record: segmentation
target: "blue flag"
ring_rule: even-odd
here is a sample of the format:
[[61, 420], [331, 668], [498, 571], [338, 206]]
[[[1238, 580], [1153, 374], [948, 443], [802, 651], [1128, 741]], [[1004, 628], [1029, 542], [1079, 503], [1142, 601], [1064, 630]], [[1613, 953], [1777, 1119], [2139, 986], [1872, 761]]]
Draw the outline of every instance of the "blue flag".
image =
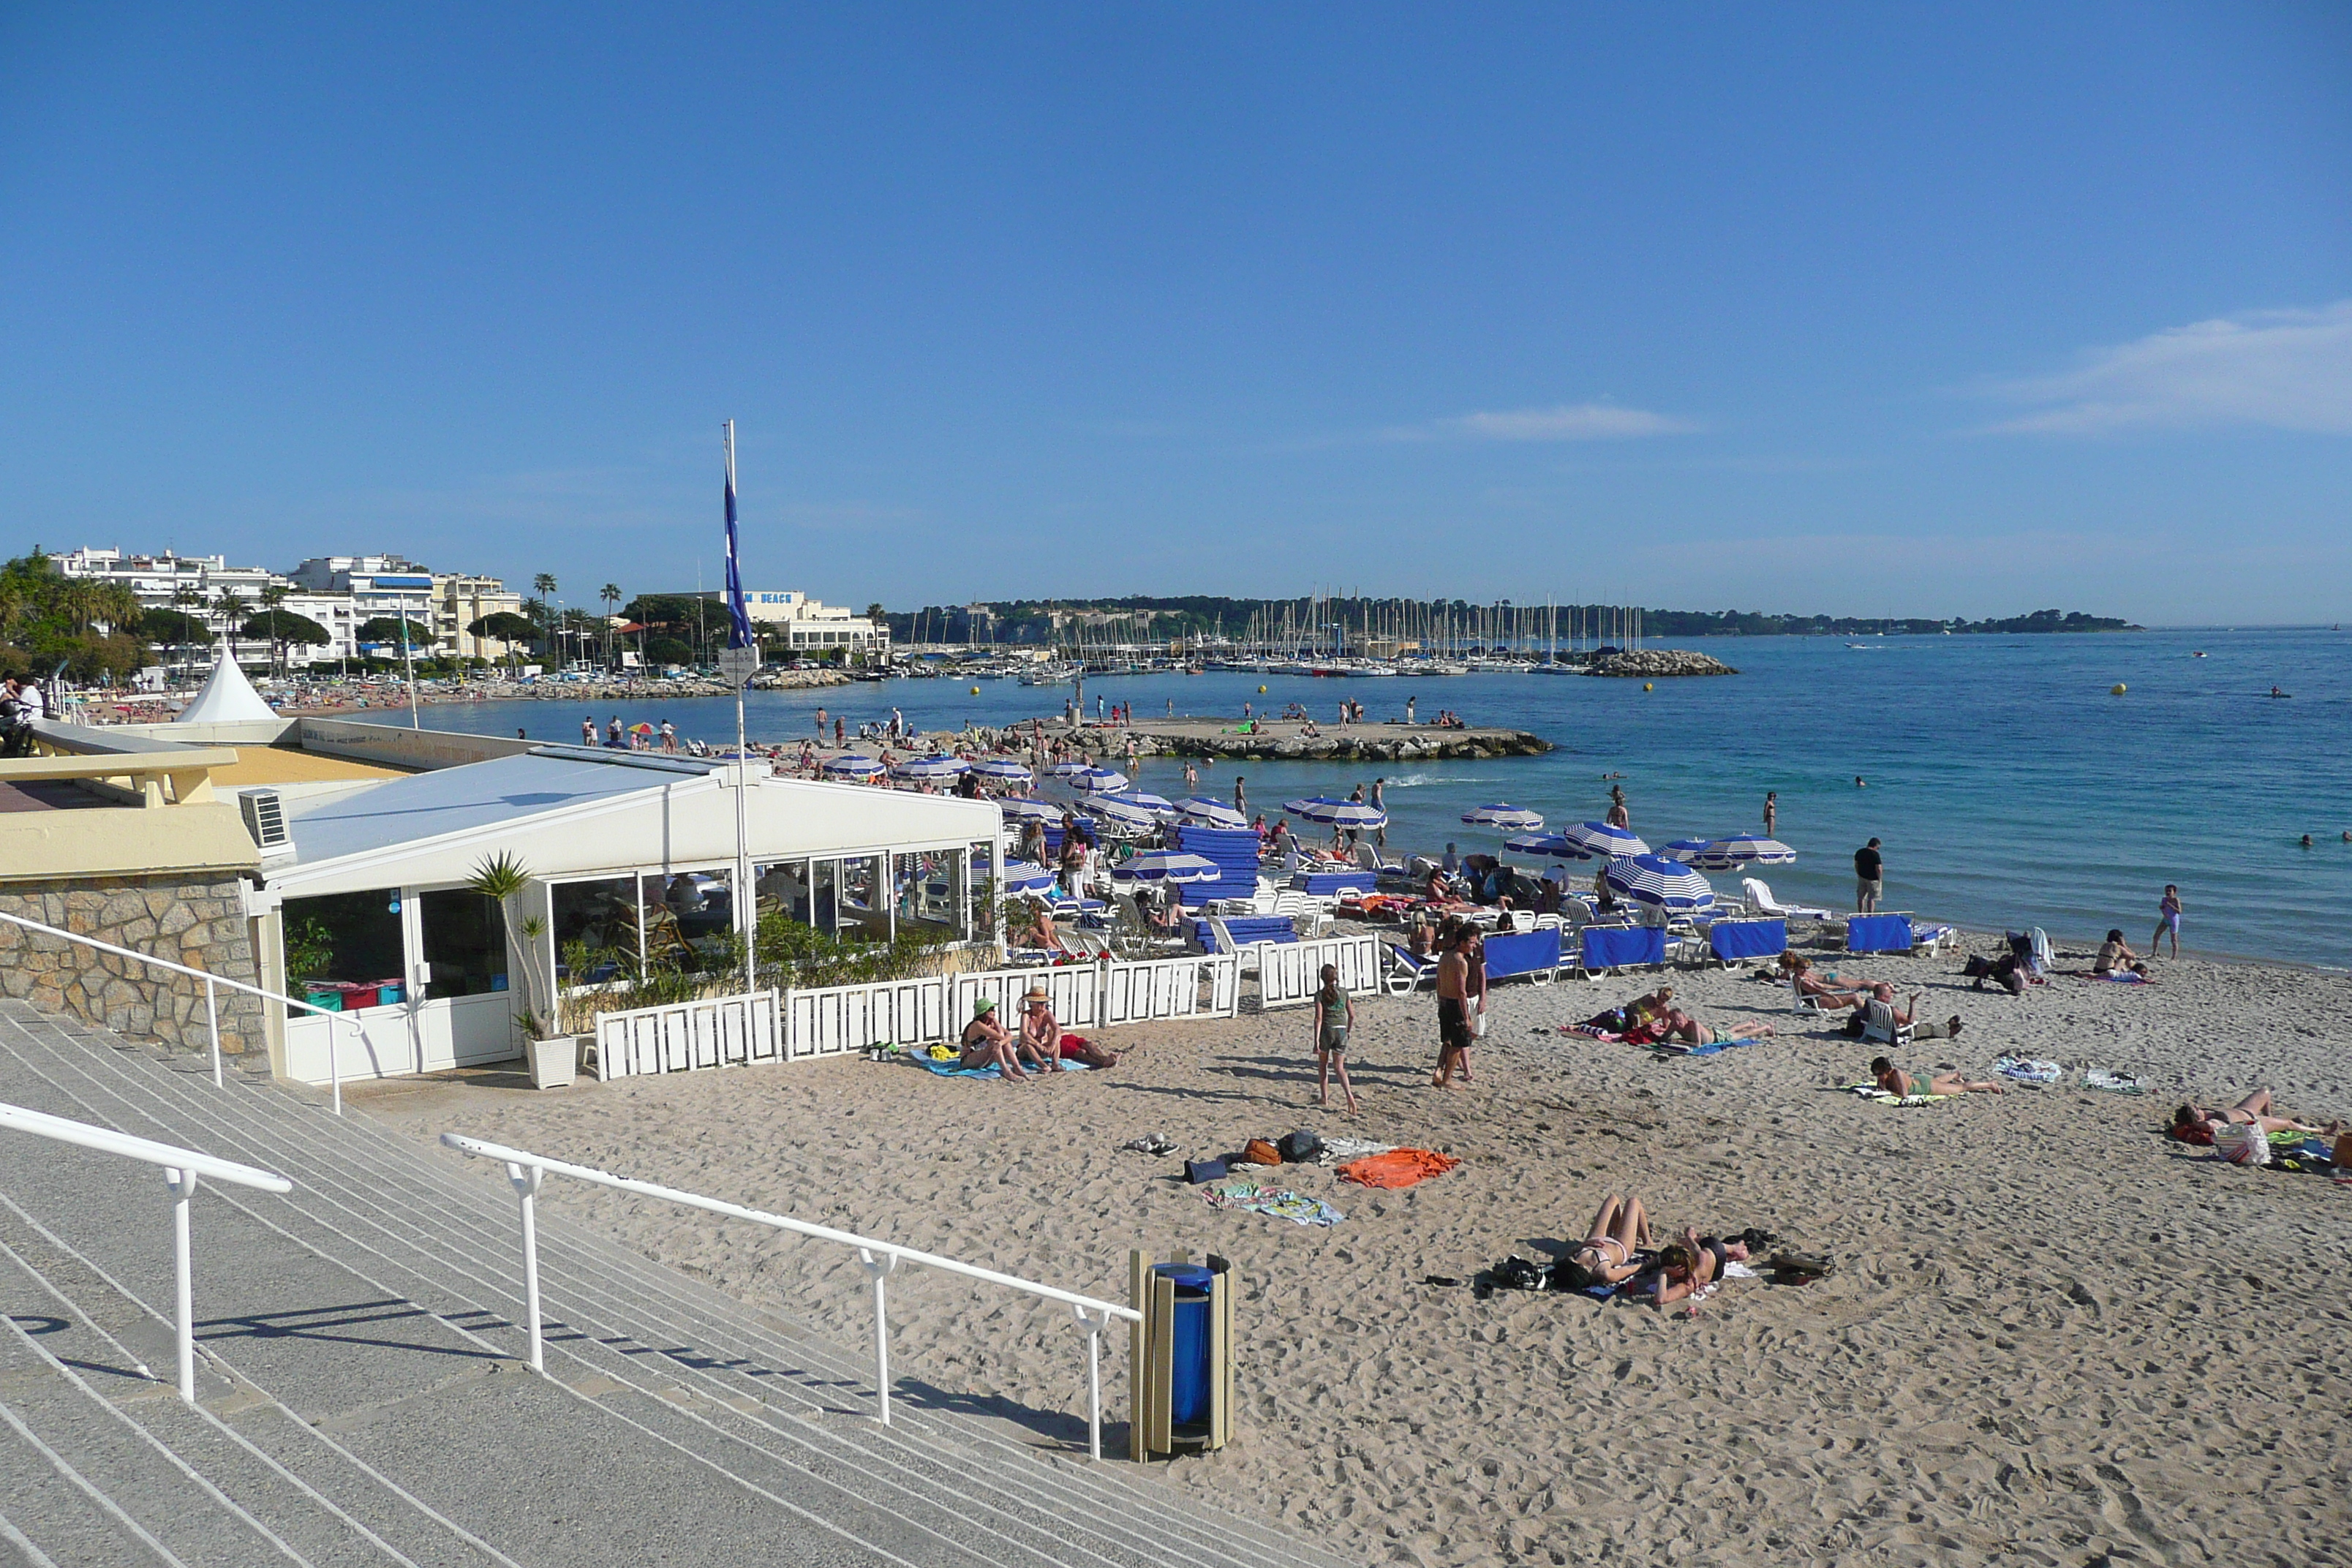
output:
[[730, 618], [729, 647], [731, 650], [757, 646], [745, 604], [739, 563], [736, 493], [733, 458], [731, 420], [727, 426], [727, 454], [725, 489], [725, 594]]

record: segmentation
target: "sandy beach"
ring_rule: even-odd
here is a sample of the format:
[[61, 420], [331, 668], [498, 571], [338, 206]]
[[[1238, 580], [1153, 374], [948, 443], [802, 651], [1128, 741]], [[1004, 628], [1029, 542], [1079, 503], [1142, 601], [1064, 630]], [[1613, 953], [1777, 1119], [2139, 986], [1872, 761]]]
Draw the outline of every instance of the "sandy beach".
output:
[[[2144, 988], [2061, 979], [2022, 999], [1969, 989], [1949, 956], [1838, 963], [1928, 994], [1923, 1010], [1964, 1017], [1965, 1035], [1902, 1053], [1915, 1071], [1947, 1062], [1979, 1078], [2001, 1054], [2053, 1058], [2073, 1068], [2061, 1085], [1897, 1109], [1837, 1092], [1875, 1054], [1744, 974], [1687, 970], [1665, 977], [1707, 1022], [1765, 1016], [1781, 1032], [1766, 1045], [1689, 1059], [1556, 1035], [1552, 1026], [1633, 996], [1658, 978], [1497, 990], [1470, 1089], [1432, 1090], [1433, 1002], [1361, 999], [1351, 1055], [1363, 1111], [1318, 1109], [1303, 1011], [1108, 1031], [1118, 1068], [1011, 1086], [855, 1060], [631, 1079], [541, 1095], [469, 1085], [383, 1085], [354, 1099], [426, 1140], [446, 1128], [906, 1242], [1065, 1286], [1118, 1296], [1129, 1247], [1223, 1253], [1241, 1281], [1237, 1438], [1225, 1452], [1170, 1466], [1171, 1480], [1372, 1562], [1469, 1565], [1675, 1559], [1696, 1562], [2305, 1563], [2352, 1560], [2352, 1184], [2219, 1164], [2157, 1135], [2175, 1101], [2266, 1086], [2305, 1120], [2352, 1117], [2352, 976], [2182, 961]], [[1765, 1227], [1838, 1265], [1811, 1287], [1730, 1281], [1690, 1320], [1570, 1295], [1473, 1292], [1470, 1278], [1507, 1256], [1562, 1252], [1611, 1191], [1641, 1194], [1662, 1229]], [[894, 1368], [903, 1376], [1026, 1413], [1043, 1445], [1081, 1436], [1083, 1343], [1055, 1311], [919, 1271], [893, 1282]], [[543, 1201], [763, 1308], [803, 1318], [850, 1346], [869, 1331], [862, 1278], [849, 1255], [554, 1182]], [[1312, 1165], [1263, 1174], [1345, 1213], [1330, 1229], [1216, 1210], [1174, 1178], [1180, 1161], [1297, 1129], [1452, 1152], [1462, 1166], [1403, 1192], [1371, 1192]], [[2143, 1076], [2138, 1098], [2069, 1087], [2091, 1063]], [[1162, 1159], [1118, 1148], [1155, 1131], [1179, 1145]], [[1123, 1342], [1105, 1369], [1123, 1394]]]

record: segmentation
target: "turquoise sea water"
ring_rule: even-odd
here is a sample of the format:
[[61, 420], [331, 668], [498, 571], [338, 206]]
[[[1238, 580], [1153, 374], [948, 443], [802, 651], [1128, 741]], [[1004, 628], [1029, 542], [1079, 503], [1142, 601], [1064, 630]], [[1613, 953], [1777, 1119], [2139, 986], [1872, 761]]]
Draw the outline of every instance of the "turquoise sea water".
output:
[[[1798, 863], [1765, 874], [1782, 899], [1851, 907], [1853, 850], [1873, 835], [1885, 840], [1886, 905], [1986, 928], [2041, 924], [2061, 938], [2095, 939], [2112, 924], [2144, 944], [2164, 882], [2181, 884], [2188, 949], [2344, 966], [2352, 958], [2352, 634], [2325, 630], [2206, 630], [2113, 635], [1905, 637], [1692, 639], [1743, 673], [1656, 682], [1522, 675], [1344, 680], [1218, 674], [1090, 679], [1087, 692], [1150, 714], [1238, 715], [1244, 699], [1265, 710], [1297, 700], [1328, 724], [1342, 697], [1365, 702], [1368, 721], [1401, 717], [1409, 694], [1424, 719], [1450, 707], [1471, 722], [1531, 730], [1559, 748], [1542, 758], [1407, 766], [1388, 774], [1391, 848], [1498, 850], [1500, 835], [1458, 822], [1465, 808], [1498, 800], [1539, 810], [1552, 826], [1601, 816], [1608, 803], [1603, 773], [1622, 773], [1635, 829], [1654, 845], [1680, 837], [1760, 829], [1764, 792], [1779, 792], [1779, 836], [1801, 852]], [[1066, 689], [937, 679], [751, 695], [748, 717], [754, 739], [798, 741], [820, 704], [856, 724], [897, 707], [927, 729], [1058, 713]], [[1377, 770], [1354, 764], [1251, 763], [1203, 771], [1202, 792], [1230, 799], [1235, 772], [1246, 773], [1254, 812], [1305, 793], [1342, 793]], [[527, 701], [436, 707], [425, 718], [432, 727], [576, 742], [584, 705]], [[640, 703], [621, 712], [628, 721], [671, 720], [687, 737], [732, 742], [731, 700]], [[1141, 784], [1160, 794], [1181, 794], [1181, 761], [1145, 758]]]

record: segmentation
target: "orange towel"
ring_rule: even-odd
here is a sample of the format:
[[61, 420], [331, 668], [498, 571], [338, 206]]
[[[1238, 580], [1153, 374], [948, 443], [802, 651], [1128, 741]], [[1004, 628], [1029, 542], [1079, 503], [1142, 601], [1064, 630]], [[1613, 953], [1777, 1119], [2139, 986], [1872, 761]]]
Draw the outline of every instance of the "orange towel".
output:
[[1367, 1156], [1339, 1166], [1339, 1173], [1342, 1178], [1369, 1187], [1395, 1189], [1408, 1187], [1428, 1178], [1442, 1174], [1460, 1164], [1458, 1158], [1433, 1151], [1414, 1148], [1400, 1148], [1380, 1154]]

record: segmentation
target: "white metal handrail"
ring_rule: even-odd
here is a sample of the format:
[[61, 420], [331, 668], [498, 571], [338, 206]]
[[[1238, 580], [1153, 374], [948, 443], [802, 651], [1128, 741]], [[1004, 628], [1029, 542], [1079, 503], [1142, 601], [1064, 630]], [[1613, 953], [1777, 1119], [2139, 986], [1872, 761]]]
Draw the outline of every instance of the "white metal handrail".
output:
[[288, 1179], [259, 1168], [14, 1105], [0, 1104], [0, 1127], [158, 1165], [163, 1169], [166, 1186], [173, 1201], [176, 1289], [175, 1325], [178, 1356], [178, 1391], [184, 1401], [194, 1402], [192, 1280], [189, 1205], [200, 1175], [281, 1195], [293, 1190]]
[[0, 912], [0, 921], [203, 980], [205, 984], [213, 1073], [216, 1088], [224, 1084], [215, 986], [224, 986], [330, 1017], [328, 1048], [334, 1115], [343, 1113], [339, 1064], [334, 1048], [333, 1021], [341, 1016], [335, 1011], [262, 988], [14, 914]]
[[1088, 1342], [1090, 1456], [1100, 1459], [1101, 1398], [1099, 1367], [1099, 1337], [1114, 1320], [1143, 1321], [1136, 1309], [1047, 1286], [952, 1258], [647, 1182], [551, 1159], [451, 1132], [443, 1132], [440, 1142], [459, 1152], [504, 1163], [519, 1200], [523, 1247], [525, 1297], [531, 1370], [544, 1373], [534, 1204], [544, 1173], [551, 1172], [590, 1183], [856, 1248], [873, 1288], [877, 1415], [884, 1425], [890, 1423], [888, 1354], [885, 1280], [900, 1262], [918, 1264], [1004, 1287], [1070, 1306]]

